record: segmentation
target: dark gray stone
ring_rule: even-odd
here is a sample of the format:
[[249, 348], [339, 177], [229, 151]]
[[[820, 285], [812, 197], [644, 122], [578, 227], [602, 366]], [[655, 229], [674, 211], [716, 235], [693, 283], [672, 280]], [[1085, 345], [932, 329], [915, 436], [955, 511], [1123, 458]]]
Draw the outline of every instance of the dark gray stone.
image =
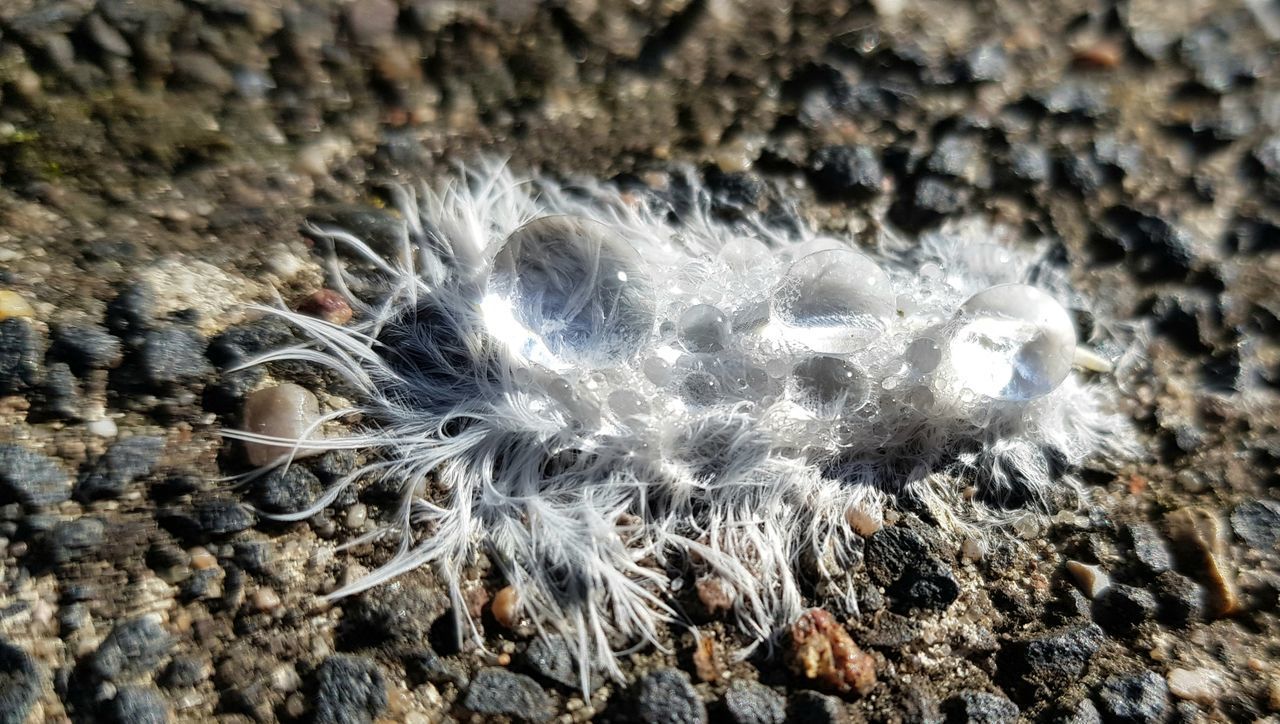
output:
[[1182, 280], [1190, 273], [1198, 258], [1195, 239], [1187, 229], [1169, 220], [1124, 206], [1117, 206], [1105, 211], [1099, 227], [1103, 236], [1111, 240], [1122, 249], [1132, 271], [1137, 278], [1149, 282]]
[[292, 330], [287, 323], [275, 316], [268, 316], [259, 320], [232, 327], [213, 338], [208, 347], [208, 358], [216, 365], [223, 368], [234, 366], [268, 350], [286, 346], [294, 339]]
[[152, 472], [165, 446], [164, 438], [151, 436], [137, 436], [118, 441], [111, 446], [80, 479], [75, 488], [75, 496], [78, 501], [87, 502], [98, 499], [120, 497], [128, 485]]
[[56, 327], [52, 333], [49, 356], [66, 363], [77, 376], [82, 376], [93, 370], [110, 368], [118, 364], [121, 358], [122, 346], [120, 340], [97, 325], [65, 325]]
[[328, 657], [317, 670], [314, 718], [315, 724], [370, 724], [387, 706], [387, 695], [383, 676], [377, 664], [370, 659], [360, 656], [341, 654]]
[[1108, 587], [1094, 604], [1094, 619], [1109, 631], [1125, 634], [1133, 632], [1142, 624], [1152, 619], [1158, 610], [1155, 596], [1145, 589], [1116, 583]]
[[1097, 699], [1104, 721], [1119, 724], [1142, 724], [1162, 721], [1168, 712], [1169, 706], [1167, 685], [1163, 677], [1151, 671], [1145, 671], [1138, 674], [1112, 677], [1103, 682], [1097, 693]]
[[976, 691], [963, 691], [945, 701], [943, 706], [947, 724], [1008, 724], [1017, 721], [1020, 714], [1020, 708], [1007, 698], [986, 692]]
[[0, 724], [23, 724], [26, 720], [29, 712], [39, 698], [41, 690], [40, 676], [34, 660], [24, 651], [0, 639]]
[[706, 180], [713, 207], [717, 212], [744, 212], [758, 208], [766, 190], [763, 182], [754, 174], [735, 172], [724, 172], [714, 168], [707, 173]]
[[187, 382], [202, 377], [210, 372], [210, 367], [205, 358], [205, 342], [197, 333], [177, 326], [148, 331], [143, 338], [138, 354], [139, 369], [148, 383], [160, 387]]
[[725, 695], [724, 704], [730, 720], [736, 724], [782, 724], [786, 719], [786, 701], [784, 697], [768, 687], [756, 681], [737, 679], [729, 688]]
[[32, 404], [31, 413], [34, 418], [74, 420], [79, 418], [80, 396], [75, 377], [66, 363], [56, 362], [48, 365], [36, 393], [28, 396]]
[[228, 500], [211, 500], [198, 503], [193, 507], [193, 519], [199, 529], [210, 536], [225, 536], [246, 530], [254, 525], [255, 517], [249, 509], [238, 503]]
[[108, 719], [117, 724], [165, 724], [169, 719], [168, 711], [164, 700], [158, 691], [152, 687], [126, 686], [120, 688], [115, 697], [105, 707], [108, 713]]
[[473, 712], [488, 716], [508, 716], [521, 721], [541, 722], [549, 720], [553, 715], [551, 699], [536, 681], [529, 677], [494, 667], [479, 670], [467, 690], [463, 706]]
[[1255, 549], [1265, 552], [1272, 552], [1280, 541], [1280, 502], [1269, 500], [1253, 500], [1240, 503], [1231, 514], [1230, 521], [1236, 535]]
[[0, 321], [0, 396], [22, 394], [29, 390], [38, 382], [39, 372], [39, 340], [35, 331], [27, 320], [19, 318], [11, 318]]
[[206, 669], [201, 662], [193, 658], [185, 656], [175, 656], [166, 667], [160, 679], [161, 685], [168, 689], [195, 687], [204, 681], [207, 677]]
[[406, 667], [411, 677], [419, 681], [441, 685], [452, 684], [460, 689], [466, 686], [468, 678], [464, 667], [460, 664], [440, 656], [434, 651], [428, 648], [420, 650], [406, 657]]
[[109, 680], [121, 680], [148, 674], [155, 670], [168, 654], [173, 644], [173, 640], [167, 631], [151, 617], [140, 617], [116, 625], [92, 655], [89, 662], [90, 670], [99, 677]]
[[1095, 624], [1064, 628], [1028, 638], [1006, 642], [997, 655], [998, 676], [1007, 692], [1013, 693], [1024, 703], [1033, 700], [1038, 694], [1053, 690], [1063, 682], [1076, 679], [1082, 674], [1104, 640], [1103, 631]]
[[1159, 609], [1159, 616], [1162, 621], [1174, 627], [1182, 627], [1203, 618], [1206, 604], [1204, 589], [1190, 578], [1174, 571], [1166, 571], [1157, 576], [1154, 586]]
[[1172, 556], [1169, 547], [1159, 532], [1151, 524], [1139, 523], [1126, 526], [1125, 531], [1135, 559], [1143, 572], [1149, 575], [1157, 575], [1172, 568]]
[[107, 306], [106, 313], [106, 326], [113, 332], [120, 335], [136, 335], [151, 327], [154, 322], [154, 296], [148, 284], [137, 282], [123, 288]]
[[72, 491], [71, 478], [52, 460], [44, 455], [15, 444], [0, 444], [0, 502], [14, 501], [30, 506], [51, 506], [69, 499]]
[[253, 502], [259, 508], [269, 513], [292, 513], [305, 509], [322, 493], [324, 487], [313, 473], [305, 467], [296, 464], [283, 468], [275, 468], [253, 484]]
[[101, 548], [106, 540], [106, 527], [102, 520], [94, 517], [83, 517], [75, 519], [57, 522], [49, 532], [45, 539], [45, 545], [49, 558], [57, 564], [62, 564], [77, 560]]
[[1102, 724], [1101, 716], [1091, 699], [1084, 698], [1062, 711], [1057, 720], [1065, 724]]
[[892, 600], [890, 609], [903, 615], [914, 609], [941, 611], [945, 609], [959, 597], [959, 585], [949, 567], [934, 559], [930, 559], [917, 566], [909, 569], [886, 591]]
[[791, 695], [788, 707], [788, 721], [800, 724], [840, 724], [846, 720], [843, 704], [838, 698], [811, 691], [799, 691]]
[[809, 175], [817, 193], [833, 198], [867, 196], [882, 192], [884, 175], [881, 163], [874, 150], [867, 146], [832, 146], [818, 150], [810, 161]]
[[701, 724], [708, 721], [707, 710], [687, 674], [679, 670], [667, 668], [654, 671], [644, 676], [637, 684], [636, 703], [636, 714], [639, 721], [645, 724]]
[[859, 643], [874, 647], [895, 649], [917, 640], [922, 636], [924, 624], [919, 617], [905, 616], [889, 611], [884, 611], [875, 617], [874, 623], [871, 628], [859, 636]]
[[393, 580], [384, 585], [361, 594], [346, 604], [341, 637], [355, 646], [380, 646], [389, 651], [406, 656], [420, 651], [423, 643], [431, 638], [431, 627], [450, 607], [447, 596], [438, 589], [414, 584], [401, 580]]
[[[541, 677], [573, 689], [581, 689], [580, 670], [574, 658], [568, 642], [560, 635], [548, 635], [535, 638], [529, 645], [524, 654], [526, 665]], [[593, 669], [588, 675], [588, 685], [593, 691], [603, 683], [600, 673]]]
[[864, 563], [873, 582], [880, 586], [889, 586], [898, 580], [907, 569], [918, 566], [933, 556], [928, 543], [917, 531], [910, 527], [901, 525], [882, 528], [867, 539], [864, 555]]
[[1090, 155], [1072, 152], [1062, 159], [1062, 179], [1072, 188], [1084, 196], [1092, 195], [1104, 187], [1110, 181], [1108, 171]]

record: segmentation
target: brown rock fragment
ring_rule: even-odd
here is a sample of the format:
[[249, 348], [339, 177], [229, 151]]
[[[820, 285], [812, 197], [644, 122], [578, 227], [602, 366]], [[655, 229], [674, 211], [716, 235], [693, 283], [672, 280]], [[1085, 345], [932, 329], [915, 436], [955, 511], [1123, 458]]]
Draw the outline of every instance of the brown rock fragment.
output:
[[338, 292], [328, 289], [322, 289], [311, 294], [299, 304], [298, 311], [311, 316], [319, 318], [336, 325], [343, 325], [352, 318], [353, 312], [349, 304]]
[[718, 663], [717, 648], [715, 641], [711, 638], [703, 636], [699, 639], [692, 655], [692, 660], [696, 676], [703, 682], [715, 682], [720, 680], [721, 676], [720, 668]]
[[698, 579], [695, 584], [697, 595], [707, 613], [714, 616], [732, 611], [734, 603], [734, 595], [732, 589], [719, 577], [710, 576]]
[[498, 591], [493, 597], [490, 608], [495, 620], [501, 625], [509, 629], [514, 627], [517, 622], [519, 603], [518, 595], [512, 586], [506, 586]]
[[829, 613], [821, 609], [810, 609], [792, 624], [790, 631], [791, 648], [789, 664], [795, 674], [836, 693], [844, 694], [852, 692], [865, 695], [874, 687], [876, 680], [874, 659], [858, 648], [844, 627]]
[[1207, 588], [1210, 611], [1216, 617], [1230, 616], [1240, 611], [1241, 606], [1232, 575], [1224, 558], [1225, 552], [1221, 525], [1213, 512], [1202, 507], [1185, 507], [1169, 513], [1165, 519], [1170, 537], [1182, 553], [1196, 564], [1196, 575]]

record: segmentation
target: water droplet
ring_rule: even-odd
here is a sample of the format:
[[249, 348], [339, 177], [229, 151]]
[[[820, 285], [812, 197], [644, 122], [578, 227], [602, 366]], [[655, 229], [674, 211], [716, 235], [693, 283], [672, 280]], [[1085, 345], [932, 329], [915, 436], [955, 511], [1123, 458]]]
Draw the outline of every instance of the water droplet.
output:
[[637, 393], [631, 390], [617, 390], [609, 394], [607, 400], [610, 410], [617, 416], [626, 418], [645, 414], [650, 409], [647, 401]]
[[914, 371], [923, 375], [933, 371], [941, 360], [942, 353], [940, 345], [934, 340], [926, 337], [914, 339], [908, 346], [904, 355], [906, 361]]
[[656, 385], [662, 386], [666, 384], [670, 381], [672, 374], [672, 365], [663, 359], [655, 356], [645, 359], [642, 364], [642, 371], [646, 378]]
[[843, 353], [857, 350], [884, 331], [894, 311], [892, 292], [887, 274], [865, 255], [846, 249], [821, 251], [798, 260], [790, 268], [772, 296], [773, 317], [781, 324], [790, 339], [816, 352]]
[[932, 391], [927, 387], [921, 386], [911, 389], [907, 394], [907, 401], [910, 406], [922, 413], [929, 413], [934, 409], [935, 401], [935, 397]]
[[1075, 330], [1069, 314], [1057, 301], [1041, 290], [1022, 284], [1007, 284], [993, 287], [976, 294], [962, 305], [959, 327], [950, 339], [947, 350], [949, 371], [962, 388], [989, 398], [1016, 401], [1027, 400], [1046, 395], [1060, 385], [1069, 375], [1076, 345]]
[[771, 263], [771, 256], [769, 248], [762, 242], [756, 239], [748, 237], [735, 237], [722, 246], [718, 254], [718, 259], [730, 269], [739, 273], [744, 273], [753, 271], [762, 265], [767, 265]]
[[683, 347], [688, 351], [694, 353], [708, 353], [722, 351], [729, 342], [731, 332], [731, 325], [723, 312], [714, 306], [706, 304], [698, 304], [688, 308], [680, 317], [678, 325], [678, 337]]
[[868, 398], [869, 386], [861, 373], [846, 360], [829, 356], [815, 356], [802, 361], [793, 368], [792, 386], [794, 400], [821, 417], [828, 418], [837, 417], [846, 412], [855, 410], [863, 406]]
[[571, 366], [598, 367], [612, 364], [636, 354], [651, 334], [656, 318], [654, 288], [642, 260], [625, 240], [600, 223], [570, 216], [552, 216], [533, 220], [510, 234], [494, 258], [482, 311], [492, 337], [508, 344], [516, 354], [558, 370]]

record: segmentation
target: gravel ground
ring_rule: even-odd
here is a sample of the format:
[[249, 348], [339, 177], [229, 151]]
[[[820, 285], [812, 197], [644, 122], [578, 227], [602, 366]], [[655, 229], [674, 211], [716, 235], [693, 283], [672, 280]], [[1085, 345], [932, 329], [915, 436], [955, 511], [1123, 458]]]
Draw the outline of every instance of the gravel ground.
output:
[[[0, 721], [733, 721], [1277, 721], [1280, 717], [1280, 471], [1280, 95], [1274, 71], [1280, 12], [1273, 3], [1205, 0], [796, 2], [792, 9], [728, 0], [583, 0], [453, 3], [428, 0], [10, 0], [0, 5]], [[476, 154], [509, 156], [515, 166], [558, 175], [584, 174], [660, 191], [685, 167], [702, 175], [727, 218], [751, 208], [782, 224], [797, 219], [852, 236], [890, 224], [909, 236], [975, 213], [1050, 243], [1077, 287], [1099, 303], [1098, 318], [1141, 319], [1152, 332], [1141, 378], [1124, 399], [1146, 453], [1140, 461], [1098, 460], [1085, 470], [1082, 506], [975, 556], [942, 538], [926, 515], [909, 509], [866, 543], [862, 615], [817, 626], [866, 650], [877, 683], [842, 695], [787, 668], [798, 646], [736, 662], [726, 654], [743, 643], [726, 622], [693, 607], [705, 641], [673, 629], [669, 654], [646, 650], [627, 659], [627, 682], [598, 681], [584, 700], [564, 646], [500, 624], [486, 604], [504, 582], [479, 564], [468, 595], [484, 620], [487, 652], [458, 646], [446, 597], [427, 570], [330, 606], [320, 597], [380, 559], [373, 545], [335, 553], [335, 543], [374, 524], [386, 492], [367, 488], [304, 524], [258, 522], [249, 507], [302, 501], [355, 462], [334, 452], [247, 489], [228, 489], [218, 478], [245, 470], [242, 451], [216, 436], [267, 373], [225, 373], [239, 358], [289, 339], [288, 329], [250, 317], [240, 305], [273, 297], [304, 307], [323, 286], [322, 258], [299, 229], [306, 219], [339, 219], [375, 239], [395, 220], [384, 211], [388, 183], [439, 175]], [[331, 403], [342, 390], [313, 371], [272, 369]]]

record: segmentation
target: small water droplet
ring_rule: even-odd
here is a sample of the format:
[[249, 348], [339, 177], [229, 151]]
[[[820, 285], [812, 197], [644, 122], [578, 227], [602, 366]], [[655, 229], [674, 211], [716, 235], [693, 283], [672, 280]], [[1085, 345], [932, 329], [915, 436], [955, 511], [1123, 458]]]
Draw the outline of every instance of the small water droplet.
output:
[[840, 358], [828, 356], [815, 356], [802, 361], [794, 367], [792, 374], [793, 396], [796, 402], [823, 418], [833, 418], [862, 407], [868, 398], [869, 388], [864, 376], [849, 362]]
[[706, 304], [698, 304], [690, 307], [680, 316], [678, 327], [678, 339], [687, 351], [695, 353], [711, 353], [723, 350], [730, 340], [731, 326], [725, 314], [715, 306]]

